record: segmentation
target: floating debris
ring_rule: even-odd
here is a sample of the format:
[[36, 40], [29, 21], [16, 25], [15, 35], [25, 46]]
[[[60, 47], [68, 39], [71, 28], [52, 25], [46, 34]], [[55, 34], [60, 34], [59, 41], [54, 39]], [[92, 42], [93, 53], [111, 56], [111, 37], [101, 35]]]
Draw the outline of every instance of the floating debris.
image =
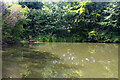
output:
[[78, 63], [75, 64], [78, 65]]
[[73, 62], [72, 63], [73, 65]]
[[65, 56], [65, 54], [62, 55]]
[[57, 63], [60, 64], [60, 61]]
[[70, 59], [70, 58], [71, 57], [67, 58]]
[[81, 60], [82, 62], [84, 61], [82, 60]]
[[95, 64], [95, 59], [93, 61]]
[[73, 57], [70, 59], [73, 60], [75, 58]]
[[85, 60], [89, 61], [89, 59], [87, 57]]

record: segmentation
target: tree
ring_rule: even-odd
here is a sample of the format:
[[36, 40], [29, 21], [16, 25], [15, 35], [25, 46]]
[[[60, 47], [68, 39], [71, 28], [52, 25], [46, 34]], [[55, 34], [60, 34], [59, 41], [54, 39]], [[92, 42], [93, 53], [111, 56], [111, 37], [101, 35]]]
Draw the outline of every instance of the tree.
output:
[[3, 41], [9, 42], [16, 41], [21, 39], [20, 36], [22, 34], [23, 30], [23, 23], [25, 23], [26, 22], [25, 17], [26, 19], [26, 15], [29, 10], [26, 6], [25, 8], [20, 7], [22, 6], [15, 3], [9, 3], [7, 4], [6, 2], [6, 6], [7, 5], [5, 10], [4, 11], [2, 15], [2, 29], [3, 37]]
[[43, 3], [41, 2], [19, 2], [20, 6], [21, 4], [23, 8], [26, 6], [31, 9], [41, 9], [43, 5]]

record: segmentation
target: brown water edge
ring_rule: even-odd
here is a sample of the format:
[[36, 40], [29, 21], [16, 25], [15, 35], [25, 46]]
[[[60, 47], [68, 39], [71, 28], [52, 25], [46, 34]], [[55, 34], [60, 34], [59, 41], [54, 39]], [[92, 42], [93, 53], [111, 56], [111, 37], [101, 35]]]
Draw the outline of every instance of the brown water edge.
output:
[[6, 78], [10, 77], [15, 78], [19, 78], [23, 77], [30, 78], [118, 78], [118, 44], [110, 44], [102, 43], [33, 43], [31, 48], [28, 43], [23, 43], [23, 44], [10, 47], [3, 50], [3, 77]]

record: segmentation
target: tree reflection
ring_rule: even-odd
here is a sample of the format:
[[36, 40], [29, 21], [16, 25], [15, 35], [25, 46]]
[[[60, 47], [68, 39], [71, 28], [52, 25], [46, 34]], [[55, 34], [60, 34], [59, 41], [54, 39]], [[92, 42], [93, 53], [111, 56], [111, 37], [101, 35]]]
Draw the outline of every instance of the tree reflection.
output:
[[[22, 46], [13, 47], [15, 48], [6, 49], [5, 53], [4, 51], [3, 54], [3, 77], [10, 77], [12, 74], [12, 77], [17, 78], [23, 77], [28, 78], [70, 78], [97, 77], [116, 77], [117, 71], [118, 70], [117, 67], [117, 49], [116, 45], [108, 44], [81, 44], [75, 43], [77, 44], [69, 43], [52, 43], [46, 44], [48, 43], [41, 44], [37, 44], [31, 43], [33, 44], [26, 44], [21, 47]], [[29, 45], [34, 45], [34, 48], [28, 48]]]

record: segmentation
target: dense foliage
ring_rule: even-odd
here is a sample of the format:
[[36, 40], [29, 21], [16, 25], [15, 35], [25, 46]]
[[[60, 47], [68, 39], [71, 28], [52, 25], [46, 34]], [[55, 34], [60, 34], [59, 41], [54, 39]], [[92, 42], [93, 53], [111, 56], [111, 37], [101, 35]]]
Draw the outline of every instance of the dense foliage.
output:
[[[62, 2], [45, 2], [47, 3], [39, 2], [20, 2], [20, 3], [12, 5], [7, 6], [4, 12], [3, 17], [3, 39], [6, 40], [16, 41], [17, 40], [28, 40], [29, 35], [33, 36], [33, 40], [34, 39], [38, 41], [43, 41], [54, 42], [58, 41], [63, 42], [120, 42], [120, 18], [119, 20], [120, 14], [120, 3], [118, 2], [111, 3], [109, 2]], [[11, 13], [14, 13], [14, 16], [12, 16], [13, 14]], [[15, 7], [17, 6], [18, 8]]]
[[2, 28], [3, 40], [3, 44], [5, 42], [10, 43], [17, 42], [15, 41], [21, 40], [20, 34], [21, 36], [22, 34], [22, 33], [24, 29], [23, 30], [23, 25], [26, 21], [26, 17], [28, 17], [25, 15], [29, 13], [27, 13], [29, 9], [26, 7], [24, 8], [20, 7], [22, 6], [14, 3], [11, 4], [10, 2], [9, 4], [5, 5], [7, 4], [3, 4], [5, 7], [3, 13], [5, 13], [1, 15], [3, 15], [2, 18]]

